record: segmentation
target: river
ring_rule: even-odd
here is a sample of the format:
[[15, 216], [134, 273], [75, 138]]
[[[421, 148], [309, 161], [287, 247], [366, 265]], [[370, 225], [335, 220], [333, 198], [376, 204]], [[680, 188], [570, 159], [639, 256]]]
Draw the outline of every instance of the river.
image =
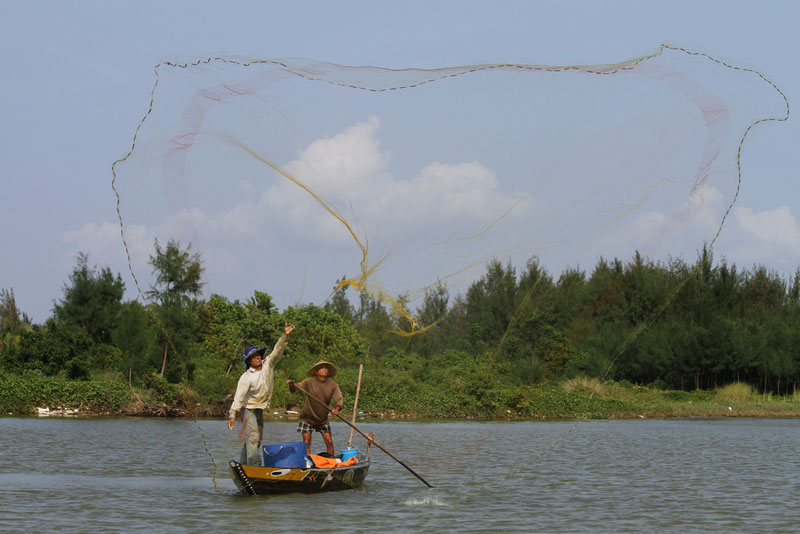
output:
[[[800, 420], [750, 419], [709, 419], [561, 422], [358, 422], [360, 429], [373, 432], [379, 442], [436, 487], [430, 490], [390, 457], [374, 447], [371, 452], [372, 466], [362, 489], [324, 494], [246, 497], [238, 494], [227, 472], [227, 459], [239, 456], [236, 434], [227, 430], [223, 420], [191, 420], [0, 417], [0, 532], [287, 532], [579, 532], [797, 532], [800, 528]], [[299, 440], [295, 422], [267, 422], [264, 435], [267, 443]], [[342, 423], [332, 424], [337, 450], [347, 443], [350, 429]], [[363, 450], [366, 442], [356, 433], [353, 444]], [[321, 439], [315, 434], [314, 450], [323, 450]]]

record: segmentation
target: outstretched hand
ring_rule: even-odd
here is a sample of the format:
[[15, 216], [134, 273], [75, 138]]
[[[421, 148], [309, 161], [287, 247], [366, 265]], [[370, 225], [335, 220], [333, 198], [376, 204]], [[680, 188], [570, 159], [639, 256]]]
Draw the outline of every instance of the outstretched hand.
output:
[[295, 325], [287, 325], [285, 322], [284, 330], [284, 334], [287, 336], [289, 336], [295, 329]]

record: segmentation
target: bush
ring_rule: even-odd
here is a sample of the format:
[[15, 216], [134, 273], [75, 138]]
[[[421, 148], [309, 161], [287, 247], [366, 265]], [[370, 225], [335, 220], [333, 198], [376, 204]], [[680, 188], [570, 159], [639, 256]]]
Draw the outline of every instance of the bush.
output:
[[716, 397], [718, 400], [732, 402], [741, 402], [750, 400], [756, 396], [756, 393], [753, 387], [748, 384], [741, 382], [734, 382], [736, 383], [729, 384], [717, 390]]
[[653, 389], [661, 390], [665, 390], [669, 389], [669, 385], [663, 380], [661, 379], [657, 379], [648, 384], [648, 388]]
[[154, 372], [146, 374], [143, 380], [143, 387], [148, 390], [158, 400], [168, 405], [170, 405], [176, 400], [178, 391], [176, 386], [172, 384], [159, 374]]
[[19, 375], [5, 375], [0, 378], [0, 409], [4, 413], [32, 413], [36, 407], [63, 408], [105, 412], [114, 412], [122, 409], [129, 400], [129, 391], [127, 385], [118, 382], [100, 381], [72, 381], [57, 377], [48, 377], [36, 372]]
[[193, 379], [192, 384], [202, 398], [208, 401], [216, 401], [222, 399], [228, 394], [234, 392], [239, 375], [232, 370], [229, 376], [225, 374], [226, 369], [224, 363], [211, 354], [203, 354], [195, 360], [194, 364]]
[[579, 391], [577, 392], [585, 391], [589, 393], [593, 392], [596, 394], [605, 396], [605, 392], [603, 389], [603, 385], [598, 378], [579, 376], [578, 377], [572, 378], [562, 383], [561, 387], [564, 391], [569, 392]]

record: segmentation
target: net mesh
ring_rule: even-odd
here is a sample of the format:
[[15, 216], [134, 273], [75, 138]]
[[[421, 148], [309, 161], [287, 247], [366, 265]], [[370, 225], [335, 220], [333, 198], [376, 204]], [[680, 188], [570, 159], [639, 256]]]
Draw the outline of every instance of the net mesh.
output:
[[436, 321], [424, 322], [407, 310], [437, 283], [461, 292], [494, 258], [520, 265], [533, 257], [552, 272], [593, 264], [601, 257], [628, 257], [634, 249], [655, 259], [692, 254], [706, 243], [713, 245], [738, 194], [741, 181], [740, 154], [750, 128], [763, 121], [787, 119], [789, 103], [777, 87], [758, 72], [671, 45], [662, 45], [655, 53], [612, 65], [580, 66], [497, 64], [427, 69], [352, 67], [305, 60], [269, 60], [220, 57], [158, 64], [150, 105], [135, 133], [131, 150], [112, 166], [120, 220], [131, 272], [141, 293], [138, 272], [147, 271], [153, 240], [174, 238], [203, 252], [208, 291], [240, 299], [263, 287], [284, 304], [323, 300], [334, 286], [366, 291], [409, 319], [406, 334], [422, 332]]

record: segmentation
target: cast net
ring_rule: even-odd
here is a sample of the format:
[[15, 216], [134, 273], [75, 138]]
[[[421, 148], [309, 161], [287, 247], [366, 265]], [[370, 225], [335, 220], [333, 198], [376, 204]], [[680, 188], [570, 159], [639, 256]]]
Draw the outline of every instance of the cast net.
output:
[[[764, 120], [785, 120], [789, 106], [777, 87], [756, 71], [735, 67], [708, 56], [663, 44], [655, 54], [612, 65], [570, 66], [495, 64], [430, 69], [393, 69], [343, 66], [313, 61], [212, 58], [158, 64], [150, 106], [137, 129], [131, 151], [113, 166], [121, 225], [132, 275], [145, 271], [154, 240], [176, 239], [203, 252], [208, 292], [241, 299], [266, 286], [280, 305], [323, 301], [337, 284], [370, 293], [395, 310], [408, 310], [436, 283], [460, 292], [494, 259], [519, 265], [534, 257], [552, 273], [596, 262], [601, 257], [629, 257], [634, 249], [651, 258], [693, 254], [704, 244], [714, 242], [737, 195], [741, 178], [739, 153], [750, 127]], [[410, 333], [429, 327], [409, 312]]]

